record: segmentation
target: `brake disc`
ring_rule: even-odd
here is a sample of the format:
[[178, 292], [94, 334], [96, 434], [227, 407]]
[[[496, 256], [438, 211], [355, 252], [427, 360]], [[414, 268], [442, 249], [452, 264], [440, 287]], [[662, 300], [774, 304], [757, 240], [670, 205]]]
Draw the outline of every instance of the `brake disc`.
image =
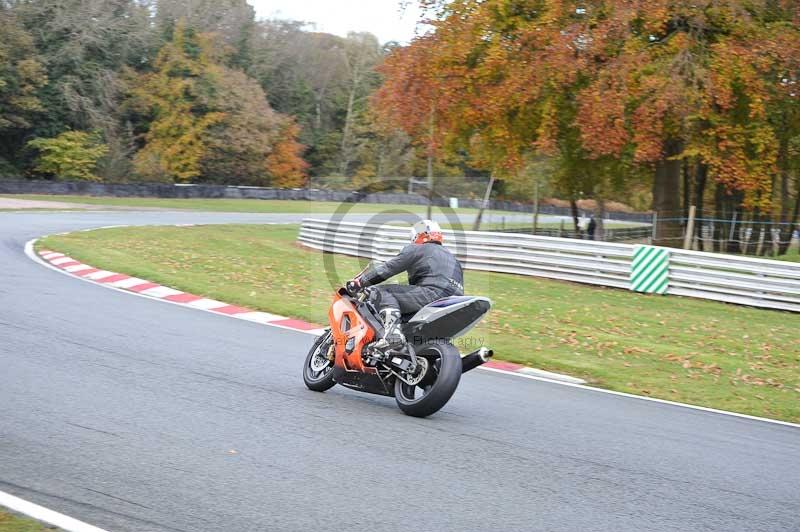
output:
[[321, 355], [317, 355], [311, 360], [310, 367], [314, 372], [318, 372], [322, 371], [328, 367], [330, 363], [328, 359]]
[[330, 353], [333, 349], [333, 345], [328, 349], [329, 353], [323, 353], [321, 347], [323, 346], [320, 346], [312, 359], [310, 363], [310, 368], [315, 372], [319, 372], [324, 370], [330, 365], [331, 361], [330, 357]]
[[417, 357], [417, 371], [415, 375], [406, 377], [405, 382], [410, 385], [414, 386], [420, 383], [424, 378], [428, 372], [429, 364], [428, 360], [423, 357]]

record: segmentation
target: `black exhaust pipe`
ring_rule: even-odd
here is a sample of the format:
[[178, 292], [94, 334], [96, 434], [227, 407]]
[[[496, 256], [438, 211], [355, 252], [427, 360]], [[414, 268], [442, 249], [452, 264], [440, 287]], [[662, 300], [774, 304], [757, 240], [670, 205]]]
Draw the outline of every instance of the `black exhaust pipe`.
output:
[[467, 372], [487, 362], [493, 355], [493, 350], [485, 347], [482, 347], [477, 350], [462, 357], [462, 374]]

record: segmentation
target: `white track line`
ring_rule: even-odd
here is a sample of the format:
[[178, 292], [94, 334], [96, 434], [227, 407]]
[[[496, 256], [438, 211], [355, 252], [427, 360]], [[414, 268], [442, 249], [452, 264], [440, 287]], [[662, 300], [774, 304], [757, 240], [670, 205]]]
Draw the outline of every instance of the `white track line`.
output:
[[129, 278], [113, 282], [105, 286], [117, 287], [115, 288], [126, 289], [139, 285], [145, 284], [149, 281], [133, 277], [129, 277]]
[[184, 292], [169, 287], [163, 286], [158, 286], [153, 288], [147, 289], [139, 293], [155, 298], [162, 298], [174, 295], [183, 294]]
[[63, 269], [66, 271], [72, 273], [76, 273], [80, 271], [89, 270], [87, 269], [92, 269], [92, 266], [85, 264], [77, 264], [79, 265], [70, 266]]
[[700, 411], [731, 416], [745, 419], [771, 423], [796, 428], [800, 428], [799, 424], [749, 415], [733, 412], [688, 404], [616, 391], [598, 388], [590, 386], [571, 383], [505, 370], [480, 366], [478, 369], [503, 374], [539, 381], [601, 393], [640, 400], [647, 401]]
[[272, 321], [277, 321], [285, 318], [284, 317], [264, 312], [254, 311], [250, 312], [236, 314], [236, 318], [245, 320], [263, 324], [267, 324]]
[[24, 500], [4, 492], [0, 491], [0, 506], [4, 506], [14, 511], [28, 516], [32, 518], [60, 528], [68, 532], [108, 532], [105, 530], [94, 526], [30, 502]]
[[115, 275], [117, 273], [104, 270], [100, 270], [87, 275], [86, 274], [85, 278], [91, 280], [100, 280]]
[[211, 299], [206, 298], [202, 298], [197, 300], [186, 303], [184, 305], [194, 308], [206, 310], [221, 308], [229, 305], [226, 303]]
[[[800, 424], [766, 418], [683, 403], [637, 395], [551, 379], [544, 377], [529, 375], [523, 373], [480, 366], [476, 369], [485, 371], [508, 375], [526, 379], [550, 383], [584, 390], [597, 393], [601, 393], [639, 400], [652, 402], [705, 412], [780, 425], [796, 428], [800, 428]], [[33, 247], [38, 238], [28, 241], [25, 245], [25, 254], [34, 261], [64, 275], [98, 285], [90, 280], [80, 276], [73, 275], [43, 260], [34, 252]], [[180, 306], [184, 308], [189, 307], [219, 315], [226, 316], [230, 318], [239, 319], [234, 315], [215, 313], [210, 310], [189, 304], [176, 303], [168, 300], [151, 298], [141, 294], [124, 290], [111, 286], [117, 283], [100, 285], [124, 293]], [[292, 328], [269, 322], [269, 326], [293, 331], [314, 336], [319, 336], [319, 330], [306, 331]]]

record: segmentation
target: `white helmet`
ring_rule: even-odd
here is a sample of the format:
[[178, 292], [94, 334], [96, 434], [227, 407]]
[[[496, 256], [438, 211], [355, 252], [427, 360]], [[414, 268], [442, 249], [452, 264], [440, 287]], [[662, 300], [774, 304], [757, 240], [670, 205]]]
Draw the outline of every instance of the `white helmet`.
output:
[[441, 244], [443, 241], [443, 237], [441, 227], [437, 222], [430, 220], [422, 220], [417, 222], [412, 226], [411, 233], [411, 243], [422, 244], [428, 242], [436, 242]]

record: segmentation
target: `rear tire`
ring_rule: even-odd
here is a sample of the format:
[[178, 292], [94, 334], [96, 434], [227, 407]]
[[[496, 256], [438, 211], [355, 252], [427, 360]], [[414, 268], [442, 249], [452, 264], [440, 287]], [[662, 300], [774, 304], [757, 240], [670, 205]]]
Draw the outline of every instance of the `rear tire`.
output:
[[332, 342], [332, 337], [330, 331], [324, 334], [315, 340], [305, 360], [303, 371], [303, 380], [307, 387], [311, 390], [319, 392], [323, 392], [333, 387], [336, 383], [333, 377], [333, 371], [334, 365], [333, 361], [328, 361], [328, 365], [320, 371], [314, 369], [315, 365], [318, 365], [320, 361], [318, 357], [325, 357]]
[[451, 343], [428, 345], [416, 353], [418, 358], [423, 357], [429, 362], [428, 373], [418, 385], [414, 386], [409, 385], [399, 379], [395, 380], [395, 398], [399, 408], [407, 415], [415, 417], [426, 417], [440, 410], [449, 400], [457, 389], [462, 372], [462, 364], [459, 351]]

